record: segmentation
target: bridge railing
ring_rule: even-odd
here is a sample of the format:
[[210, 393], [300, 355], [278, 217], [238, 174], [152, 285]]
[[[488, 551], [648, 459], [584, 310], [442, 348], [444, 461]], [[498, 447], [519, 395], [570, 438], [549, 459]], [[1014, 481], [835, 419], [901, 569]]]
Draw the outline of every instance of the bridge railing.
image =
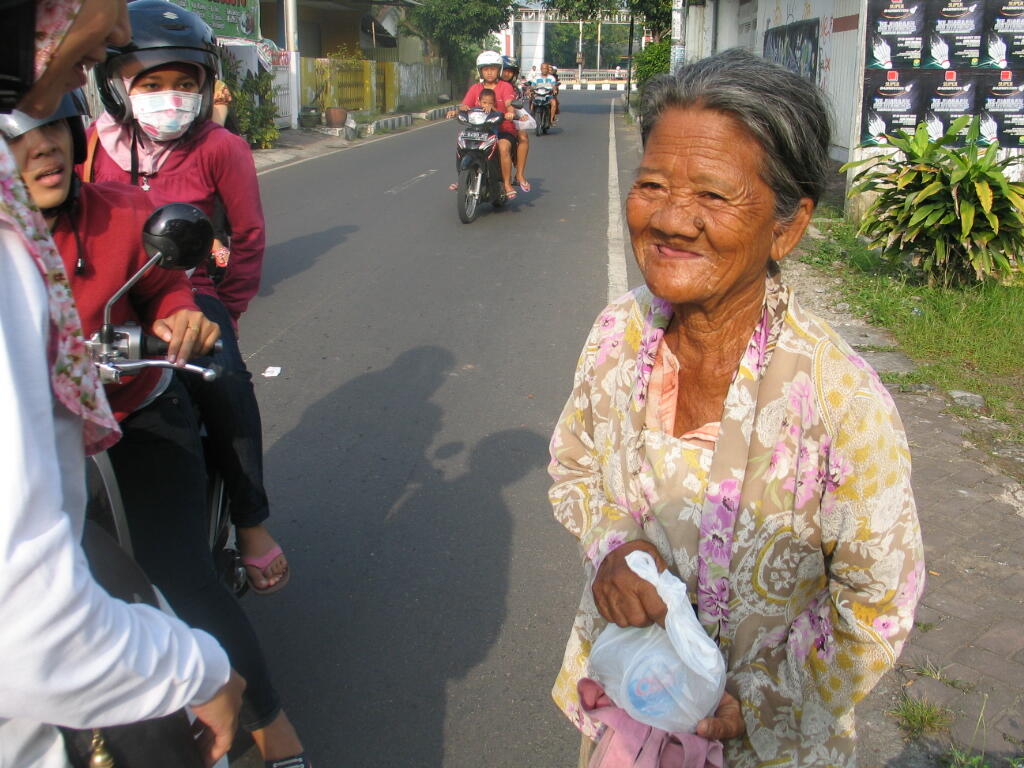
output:
[[562, 83], [593, 82], [616, 82], [620, 81], [625, 82], [627, 78], [627, 70], [624, 68], [617, 70], [613, 68], [609, 69], [582, 69], [582, 78], [579, 77], [580, 71], [575, 68], [561, 68], [558, 72], [559, 79]]

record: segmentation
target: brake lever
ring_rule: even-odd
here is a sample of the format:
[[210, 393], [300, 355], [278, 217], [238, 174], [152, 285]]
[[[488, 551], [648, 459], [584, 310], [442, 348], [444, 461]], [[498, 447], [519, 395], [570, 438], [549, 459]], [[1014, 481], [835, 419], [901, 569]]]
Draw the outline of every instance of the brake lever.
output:
[[199, 375], [203, 380], [208, 382], [217, 379], [218, 371], [212, 368], [207, 368], [189, 363], [182, 366], [178, 366], [165, 360], [139, 360], [135, 361], [122, 361], [98, 363], [96, 367], [100, 370], [102, 381], [118, 383], [123, 375], [134, 375], [148, 368], [164, 368], [183, 371]]

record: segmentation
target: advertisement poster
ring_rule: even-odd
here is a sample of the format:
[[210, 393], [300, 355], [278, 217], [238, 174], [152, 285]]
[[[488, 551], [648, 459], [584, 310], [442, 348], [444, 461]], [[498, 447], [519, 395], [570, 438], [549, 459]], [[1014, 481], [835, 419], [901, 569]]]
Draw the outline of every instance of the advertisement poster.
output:
[[988, 0], [988, 20], [986, 26], [986, 54], [982, 64], [999, 70], [1012, 69], [1024, 69], [1024, 0]]
[[820, 19], [814, 18], [770, 29], [765, 32], [764, 40], [763, 57], [777, 63], [810, 80], [817, 80]]
[[260, 9], [259, 0], [175, 0], [178, 4], [202, 17], [218, 37], [244, 38], [254, 40], [261, 39], [259, 17]]
[[920, 67], [924, 56], [923, 50], [928, 20], [927, 16], [928, 4], [923, 0], [868, 0], [867, 19], [867, 32], [866, 67], [870, 69], [903, 69]]
[[989, 144], [997, 140], [1002, 147], [1013, 148], [1024, 147], [1024, 71], [1015, 71], [1005, 70], [980, 73], [978, 83], [979, 93], [978, 104], [981, 117], [981, 143]]
[[983, 0], [944, 0], [934, 4], [934, 9], [926, 42], [925, 67], [937, 69], [954, 69], [979, 66], [981, 62], [986, 10]]
[[944, 134], [955, 120], [965, 115], [970, 116], [977, 114], [980, 108], [978, 104], [978, 95], [984, 73], [978, 70], [963, 70], [929, 71], [922, 73], [921, 85], [924, 93], [922, 101], [924, 108], [923, 120], [927, 126], [929, 134], [934, 140]]
[[912, 133], [923, 118], [926, 93], [925, 78], [928, 74], [921, 70], [865, 70], [865, 78], [861, 144], [873, 146], [886, 143], [884, 134], [891, 134], [901, 130]]

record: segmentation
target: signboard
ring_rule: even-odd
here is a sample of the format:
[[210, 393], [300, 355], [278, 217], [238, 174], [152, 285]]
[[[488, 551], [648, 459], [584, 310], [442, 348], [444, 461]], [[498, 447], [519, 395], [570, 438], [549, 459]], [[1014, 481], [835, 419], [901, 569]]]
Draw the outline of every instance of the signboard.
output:
[[230, 37], [254, 40], [260, 39], [260, 7], [259, 0], [174, 0], [178, 4], [202, 17], [218, 37]]
[[885, 143], [884, 134], [899, 131], [913, 132], [918, 124], [924, 122], [932, 136], [941, 135], [958, 116], [981, 115], [981, 144], [997, 141], [1008, 147], [1024, 146], [1024, 0], [867, 0], [864, 85], [860, 137], [862, 145]]

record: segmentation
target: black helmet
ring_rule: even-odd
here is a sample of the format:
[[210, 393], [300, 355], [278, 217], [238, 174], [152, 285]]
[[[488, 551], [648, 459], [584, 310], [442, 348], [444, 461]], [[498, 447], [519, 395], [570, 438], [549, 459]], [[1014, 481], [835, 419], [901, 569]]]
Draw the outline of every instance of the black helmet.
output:
[[82, 117], [89, 114], [85, 98], [80, 89], [65, 94], [62, 98], [57, 110], [52, 114], [44, 118], [38, 119], [16, 110], [8, 114], [0, 114], [0, 132], [7, 140], [12, 140], [35, 129], [63, 119], [67, 121], [71, 132], [73, 144], [73, 162], [78, 165], [86, 160], [86, 136], [84, 123]]
[[515, 57], [507, 56], [503, 56], [503, 70], [512, 70], [513, 80], [519, 76], [520, 72], [520, 66], [517, 59]]
[[214, 83], [217, 77], [219, 57], [214, 32], [197, 14], [165, 0], [137, 0], [128, 4], [133, 40], [126, 46], [108, 48], [106, 61], [97, 66], [95, 72], [99, 92], [105, 109], [119, 123], [126, 124], [132, 120], [131, 104], [122, 78], [133, 78], [144, 71], [162, 65], [179, 62], [199, 65], [206, 74], [201, 90], [203, 104], [195, 122], [199, 124], [208, 119], [212, 109]]

